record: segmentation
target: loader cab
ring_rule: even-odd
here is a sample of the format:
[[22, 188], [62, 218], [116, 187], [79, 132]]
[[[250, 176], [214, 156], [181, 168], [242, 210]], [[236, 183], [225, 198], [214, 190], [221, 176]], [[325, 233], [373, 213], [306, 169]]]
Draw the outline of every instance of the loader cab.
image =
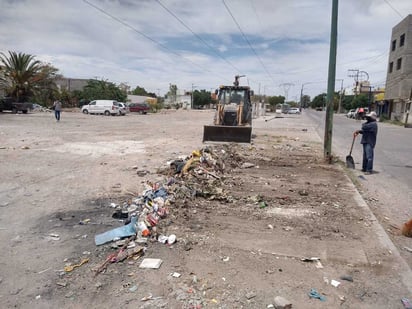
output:
[[234, 104], [238, 105], [240, 104], [249, 105], [250, 99], [249, 94], [249, 90], [247, 89], [225, 88], [221, 88], [218, 95], [219, 103], [225, 105], [230, 104]]

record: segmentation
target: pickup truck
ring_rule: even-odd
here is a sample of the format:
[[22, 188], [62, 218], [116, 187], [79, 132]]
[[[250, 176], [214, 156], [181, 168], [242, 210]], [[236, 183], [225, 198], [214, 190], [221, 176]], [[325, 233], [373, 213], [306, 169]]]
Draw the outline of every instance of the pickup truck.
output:
[[0, 100], [0, 112], [4, 111], [5, 110], [11, 111], [13, 113], [17, 113], [20, 111], [24, 114], [26, 114], [29, 110], [33, 108], [33, 104], [31, 103], [26, 103], [28, 102], [23, 103], [13, 102], [14, 101], [10, 98], [3, 98], [1, 99]]

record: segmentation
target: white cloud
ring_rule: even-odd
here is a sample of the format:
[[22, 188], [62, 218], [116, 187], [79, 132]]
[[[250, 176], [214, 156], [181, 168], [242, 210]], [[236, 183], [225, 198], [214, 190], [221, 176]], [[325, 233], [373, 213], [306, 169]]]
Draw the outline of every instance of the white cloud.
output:
[[[296, 0], [284, 1], [262, 0], [224, 0], [258, 56], [251, 49], [221, 1], [159, 0], [188, 27], [206, 42], [207, 46], [155, 1], [97, 0], [72, 1], [54, 0], [21, 1], [0, 0], [0, 52], [19, 51], [36, 55], [39, 60], [50, 62], [66, 76], [74, 78], [103, 78], [117, 83], [126, 82], [133, 87], [139, 85], [150, 91], [165, 93], [170, 83], [176, 84], [181, 89], [190, 89], [192, 83], [209, 90], [223, 83], [231, 83], [234, 75], [239, 73], [247, 75], [247, 79], [256, 92], [260, 85], [262, 94], [264, 86], [269, 94], [284, 94], [284, 90], [279, 85], [283, 83], [294, 83], [289, 92], [289, 98], [299, 95], [302, 83], [327, 80], [330, 31], [331, 0]], [[369, 72], [371, 84], [384, 82], [387, 66], [387, 55], [392, 27], [402, 20], [398, 13], [405, 15], [412, 13], [412, 0], [390, 0], [392, 8], [383, 0], [348, 0], [339, 2], [337, 78], [345, 78], [345, 86], [353, 82], [348, 76], [348, 69], [359, 69]], [[305, 86], [309, 94], [313, 96], [326, 89], [326, 83], [320, 82]], [[208, 46], [213, 46], [214, 52]]]

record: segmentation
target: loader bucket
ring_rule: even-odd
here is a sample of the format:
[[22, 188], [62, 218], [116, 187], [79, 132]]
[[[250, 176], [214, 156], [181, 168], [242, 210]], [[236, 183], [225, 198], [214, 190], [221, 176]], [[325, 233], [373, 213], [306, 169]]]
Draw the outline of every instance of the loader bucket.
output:
[[203, 142], [207, 141], [226, 142], [251, 143], [251, 137], [252, 127], [248, 126], [241, 127], [239, 126], [231, 126], [211, 125], [209, 126], [204, 126]]

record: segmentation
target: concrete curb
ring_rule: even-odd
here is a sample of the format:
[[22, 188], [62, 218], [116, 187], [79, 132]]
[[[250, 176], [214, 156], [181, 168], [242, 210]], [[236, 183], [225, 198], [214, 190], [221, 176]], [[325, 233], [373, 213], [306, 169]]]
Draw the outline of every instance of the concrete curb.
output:
[[410, 293], [412, 293], [412, 272], [409, 266], [400, 254], [397, 248], [392, 241], [374, 214], [365, 201], [352, 181], [348, 176], [345, 171], [342, 170], [350, 185], [354, 190], [354, 199], [358, 206], [364, 210], [368, 214], [371, 221], [372, 222], [371, 227], [373, 231], [377, 236], [380, 244], [386, 249], [391, 251], [393, 256], [395, 260], [398, 264], [398, 271], [401, 277], [403, 283]]

